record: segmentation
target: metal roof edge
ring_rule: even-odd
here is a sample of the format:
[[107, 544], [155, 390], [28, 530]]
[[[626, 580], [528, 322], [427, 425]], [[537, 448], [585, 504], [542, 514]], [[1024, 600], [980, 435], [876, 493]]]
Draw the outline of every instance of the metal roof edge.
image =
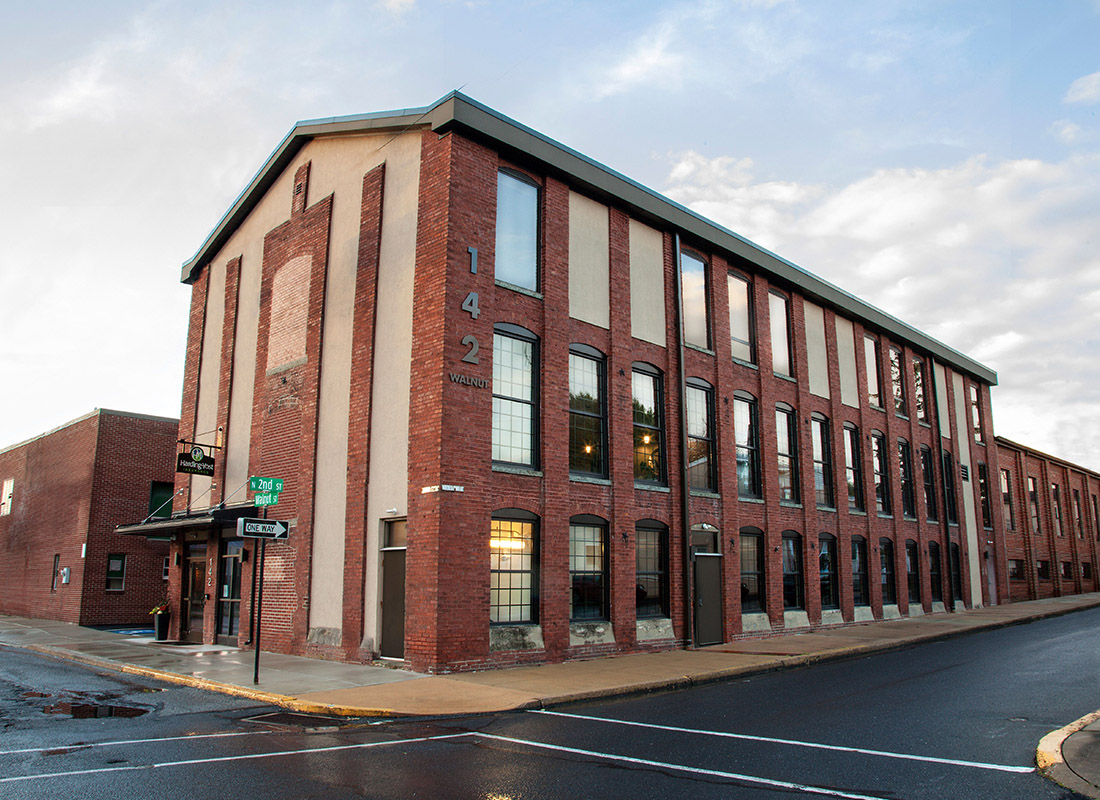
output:
[[1100, 479], [1100, 472], [1093, 469], [1045, 452], [996, 434], [993, 441], [1000, 447], [1005, 447], [1027, 453], [1043, 459], [1048, 460], [1077, 471], [1088, 474]]

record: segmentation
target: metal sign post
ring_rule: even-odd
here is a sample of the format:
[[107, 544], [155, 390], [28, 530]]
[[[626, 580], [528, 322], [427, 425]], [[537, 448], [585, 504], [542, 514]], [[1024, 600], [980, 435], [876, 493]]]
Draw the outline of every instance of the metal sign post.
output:
[[254, 643], [254, 672], [253, 681], [254, 685], [258, 685], [259, 681], [259, 668], [262, 614], [263, 582], [266, 542], [266, 538], [260, 540], [259, 573], [259, 579], [256, 623]]
[[256, 562], [253, 563], [252, 604], [250, 616], [254, 619], [254, 635], [250, 632], [250, 640], [254, 648], [254, 685], [259, 684], [259, 673], [264, 571], [267, 539], [288, 539], [290, 523], [286, 521], [267, 519], [267, 507], [277, 504], [279, 495], [284, 485], [284, 480], [253, 476], [249, 478], [250, 490], [257, 493], [254, 500], [255, 504], [261, 507], [261, 518], [238, 518], [237, 523], [237, 533], [239, 537], [260, 538], [258, 579], [256, 573]]

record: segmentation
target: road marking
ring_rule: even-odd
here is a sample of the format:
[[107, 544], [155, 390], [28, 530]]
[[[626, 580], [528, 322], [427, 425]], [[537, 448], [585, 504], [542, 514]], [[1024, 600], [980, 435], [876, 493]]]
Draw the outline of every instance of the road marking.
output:
[[996, 764], [935, 757], [809, 742], [708, 730], [696, 729], [591, 716], [544, 710], [533, 710], [530, 712], [582, 720], [609, 723], [675, 732], [787, 745], [816, 749], [829, 750], [907, 760], [919, 761], [1011, 773], [1034, 773], [1035, 767]]
[[595, 758], [708, 776], [718, 777], [771, 787], [798, 791], [809, 794], [816, 794], [844, 798], [848, 800], [887, 800], [883, 797], [852, 793], [828, 788], [770, 779], [742, 774], [624, 756], [543, 743], [484, 733], [478, 733], [478, 737]]
[[276, 732], [268, 730], [260, 731], [254, 731], [185, 735], [181, 736], [99, 742], [78, 743], [69, 745], [55, 745], [46, 747], [0, 750], [0, 756], [6, 755], [67, 750], [89, 749], [103, 747], [166, 742], [175, 741], [187, 741], [214, 738], [220, 738], [242, 736], [267, 735]]
[[0, 777], [0, 784], [63, 777], [90, 776], [106, 773], [155, 769], [206, 764], [231, 761], [236, 762], [248, 760], [362, 749], [385, 746], [398, 745], [462, 738], [477, 735], [469, 732], [454, 734], [448, 734], [399, 740], [386, 741], [272, 752], [191, 759], [142, 765], [134, 765], [9, 777]]

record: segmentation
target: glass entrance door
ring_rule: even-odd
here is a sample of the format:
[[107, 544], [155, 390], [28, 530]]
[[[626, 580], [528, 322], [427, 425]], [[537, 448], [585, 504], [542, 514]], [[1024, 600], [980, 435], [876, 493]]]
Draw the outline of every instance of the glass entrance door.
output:
[[239, 632], [241, 585], [241, 572], [243, 545], [243, 539], [228, 539], [221, 542], [219, 586], [217, 596], [217, 623], [216, 636], [219, 644], [236, 645]]
[[206, 595], [206, 543], [188, 543], [183, 586], [184, 591], [183, 604], [182, 637], [188, 641], [202, 642], [203, 638], [204, 619]]

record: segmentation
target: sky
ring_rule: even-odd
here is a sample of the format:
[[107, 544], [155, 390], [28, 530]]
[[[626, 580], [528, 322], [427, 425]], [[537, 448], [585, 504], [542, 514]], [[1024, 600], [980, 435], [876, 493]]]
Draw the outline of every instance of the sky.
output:
[[179, 416], [190, 288], [179, 282], [180, 270], [296, 120], [424, 106], [455, 89], [649, 186], [869, 302], [999, 372], [992, 408], [997, 434], [1100, 471], [1100, 18], [1100, 0], [1012, 1], [760, 0], [661, 2], [427, 2], [157, 2], [48, 0], [35, 4], [6, 4], [0, 14], [0, 291], [0, 448], [30, 438], [99, 407], [174, 417]]

